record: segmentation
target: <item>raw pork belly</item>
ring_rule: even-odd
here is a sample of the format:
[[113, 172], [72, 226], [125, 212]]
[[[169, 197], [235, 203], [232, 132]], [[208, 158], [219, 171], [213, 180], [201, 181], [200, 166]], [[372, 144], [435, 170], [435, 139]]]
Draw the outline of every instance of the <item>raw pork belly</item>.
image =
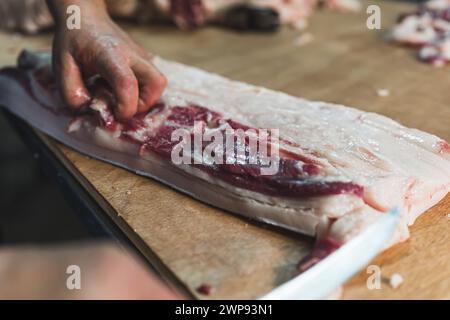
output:
[[247, 5], [262, 8], [269, 8], [275, 10], [279, 15], [281, 23], [297, 28], [303, 28], [307, 25], [307, 21], [318, 5], [321, 4], [331, 9], [336, 9], [342, 11], [357, 11], [361, 8], [359, 0], [257, 0], [197, 0], [193, 1], [181, 0], [155, 0], [156, 5], [160, 11], [172, 16], [179, 26], [189, 26], [191, 27], [200, 25], [207, 21], [220, 21], [224, 13], [232, 7], [242, 5]]
[[[143, 162], [140, 171], [208, 203], [245, 216], [301, 232], [322, 239], [317, 250], [330, 252], [357, 234], [389, 209], [396, 207], [401, 211], [402, 220], [393, 243], [408, 238], [408, 228], [418, 216], [445, 196], [450, 189], [450, 145], [438, 137], [413, 129], [407, 128], [388, 118], [339, 105], [309, 101], [278, 92], [230, 80], [198, 69], [157, 58], [153, 62], [168, 77], [168, 87], [159, 103], [147, 114], [140, 114], [126, 124], [117, 122], [111, 112], [111, 95], [106, 91], [99, 91], [86, 112], [75, 116], [68, 116], [57, 100], [56, 88], [49, 65], [35, 55], [26, 52], [20, 57], [19, 68], [4, 69], [0, 76], [15, 79], [42, 108], [42, 113], [52, 107], [60, 122], [65, 122], [70, 136], [91, 145], [95, 144]], [[223, 132], [224, 128], [280, 129], [279, 170], [275, 175], [260, 175], [259, 165], [221, 164], [210, 163], [174, 165], [170, 157], [174, 144], [170, 139], [173, 131], [179, 127], [193, 133], [200, 122], [201, 130]]]
[[[153, 20], [160, 20], [169, 19], [182, 28], [192, 28], [201, 26], [208, 22], [215, 23], [224, 23], [227, 25], [225, 17], [228, 15], [229, 11], [239, 7], [266, 9], [271, 9], [275, 11], [279, 17], [279, 23], [288, 25], [299, 28], [304, 28], [307, 24], [307, 20], [319, 4], [335, 10], [344, 11], [358, 11], [361, 6], [359, 0], [250, 0], [120, 0], [107, 0], [108, 10], [113, 17], [134, 18], [143, 23]], [[240, 15], [237, 19], [244, 23], [242, 20], [253, 19]]]
[[401, 15], [398, 20], [391, 33], [391, 39], [398, 43], [420, 48], [419, 55], [420, 60], [438, 67], [448, 64], [450, 61], [450, 0], [433, 0], [426, 2], [423, 6], [422, 4], [416, 12]]
[[[256, 192], [250, 187], [243, 188], [212, 176], [204, 177], [210, 183], [223, 186], [227, 191], [248, 201], [273, 208], [260, 217], [289, 227], [310, 235], [329, 234], [343, 242], [347, 240], [382, 213], [396, 206], [401, 210], [404, 218], [397, 240], [405, 240], [408, 236], [407, 225], [411, 225], [419, 215], [443, 198], [450, 189], [450, 147], [447, 142], [435, 136], [413, 129], [407, 128], [388, 118], [376, 114], [363, 112], [352, 108], [320, 102], [312, 102], [270, 90], [234, 81], [190, 67], [156, 58], [154, 63], [168, 77], [169, 86], [161, 102], [168, 107], [197, 105], [206, 108], [222, 117], [252, 128], [275, 128], [280, 130], [280, 156], [283, 161], [283, 150], [299, 163], [303, 169], [290, 179], [290, 194], [283, 194], [283, 187], [276, 185], [278, 194]], [[251, 215], [257, 218], [263, 211], [255, 210]], [[276, 176], [266, 176], [268, 180], [281, 178]]]

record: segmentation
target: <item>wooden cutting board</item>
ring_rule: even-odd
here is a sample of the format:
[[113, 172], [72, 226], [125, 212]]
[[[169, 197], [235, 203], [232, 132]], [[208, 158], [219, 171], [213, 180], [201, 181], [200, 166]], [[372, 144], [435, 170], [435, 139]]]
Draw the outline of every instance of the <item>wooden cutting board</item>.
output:
[[[299, 31], [287, 30], [274, 34], [242, 34], [210, 28], [189, 32], [182, 32], [169, 27], [138, 27], [126, 25], [126, 29], [150, 51], [164, 57], [224, 75], [233, 79], [267, 87], [310, 99], [339, 103], [386, 115], [409, 126], [433, 133], [450, 141], [450, 67], [439, 69], [417, 62], [414, 50], [389, 45], [383, 38], [399, 12], [413, 9], [412, 5], [381, 1], [383, 30], [373, 31], [367, 29], [365, 9], [359, 14], [344, 14], [333, 12], [318, 12], [311, 20], [308, 30], [314, 37], [312, 42], [300, 47], [294, 44]], [[311, 239], [252, 222], [203, 204], [156, 182], [81, 155], [46, 138], [41, 137], [99, 202], [105, 210], [147, 257], [158, 265], [161, 272], [167, 267], [196, 298], [256, 298], [292, 277], [296, 264], [311, 248]], [[343, 297], [347, 299], [450, 298], [450, 196], [421, 217], [411, 229], [411, 240], [398, 245], [379, 255], [372, 263], [379, 266], [384, 280], [397, 272], [404, 278], [404, 283], [394, 290], [383, 280], [381, 289], [369, 290], [365, 284], [369, 275], [364, 270], [346, 284]], [[23, 38], [1, 34], [0, 41], [7, 50], [0, 54], [1, 65], [12, 63], [22, 47], [49, 48], [50, 35]], [[203, 283], [211, 284], [214, 289], [212, 296], [203, 297], [194, 290]], [[386, 97], [377, 96], [377, 89], [387, 89], [391, 94]]]

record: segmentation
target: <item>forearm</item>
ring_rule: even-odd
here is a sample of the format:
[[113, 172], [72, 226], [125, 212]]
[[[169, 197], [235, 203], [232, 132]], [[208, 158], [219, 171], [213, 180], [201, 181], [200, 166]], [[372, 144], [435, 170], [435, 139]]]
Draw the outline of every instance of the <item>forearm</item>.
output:
[[[61, 24], [67, 17], [67, 7], [71, 5], [76, 5], [80, 7], [81, 15], [86, 14], [93, 15], [100, 17], [108, 17], [107, 8], [104, 0], [46, 0], [51, 13], [55, 21], [57, 26]], [[62, 25], [66, 25], [63, 22]]]

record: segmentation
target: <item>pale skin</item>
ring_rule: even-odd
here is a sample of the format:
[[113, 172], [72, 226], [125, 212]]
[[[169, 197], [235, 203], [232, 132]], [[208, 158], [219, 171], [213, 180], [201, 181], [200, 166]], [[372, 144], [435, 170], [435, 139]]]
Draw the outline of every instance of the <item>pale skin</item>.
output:
[[[56, 28], [53, 47], [53, 63], [56, 77], [60, 86], [61, 94], [67, 105], [74, 109], [78, 109], [90, 101], [93, 93], [89, 92], [85, 84], [85, 80], [94, 75], [100, 75], [109, 85], [116, 99], [114, 110], [116, 117], [121, 120], [129, 119], [136, 114], [148, 111], [162, 95], [167, 83], [166, 79], [152, 63], [151, 55], [135, 42], [131, 37], [112, 21], [107, 12], [104, 0], [47, 0], [48, 4], [56, 23]], [[67, 14], [66, 9], [70, 5], [79, 5], [81, 12], [81, 29], [69, 30], [66, 25]]]
[[[138, 299], [180, 299], [181, 296], [170, 290], [159, 280], [149, 272], [139, 259], [115, 246], [105, 243], [85, 244], [44, 247], [22, 247], [4, 248], [0, 250], [0, 299]], [[77, 270], [73, 271], [72, 267], [76, 266]]]

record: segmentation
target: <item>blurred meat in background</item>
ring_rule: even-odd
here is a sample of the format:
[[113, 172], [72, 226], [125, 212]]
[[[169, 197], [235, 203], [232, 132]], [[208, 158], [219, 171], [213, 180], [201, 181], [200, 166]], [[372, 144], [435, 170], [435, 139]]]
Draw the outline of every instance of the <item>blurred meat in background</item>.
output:
[[[216, 24], [240, 30], [252, 30], [273, 31], [281, 24], [289, 25], [301, 29], [306, 27], [308, 18], [317, 7], [326, 7], [332, 9], [348, 11], [357, 11], [360, 7], [359, 0], [106, 0], [109, 12], [115, 18], [132, 20], [142, 24], [154, 22], [172, 22], [181, 28], [193, 28], [208, 24]], [[0, 5], [0, 29], [21, 32], [32, 34], [49, 28], [54, 24], [46, 4], [45, 0], [1, 0]]]

